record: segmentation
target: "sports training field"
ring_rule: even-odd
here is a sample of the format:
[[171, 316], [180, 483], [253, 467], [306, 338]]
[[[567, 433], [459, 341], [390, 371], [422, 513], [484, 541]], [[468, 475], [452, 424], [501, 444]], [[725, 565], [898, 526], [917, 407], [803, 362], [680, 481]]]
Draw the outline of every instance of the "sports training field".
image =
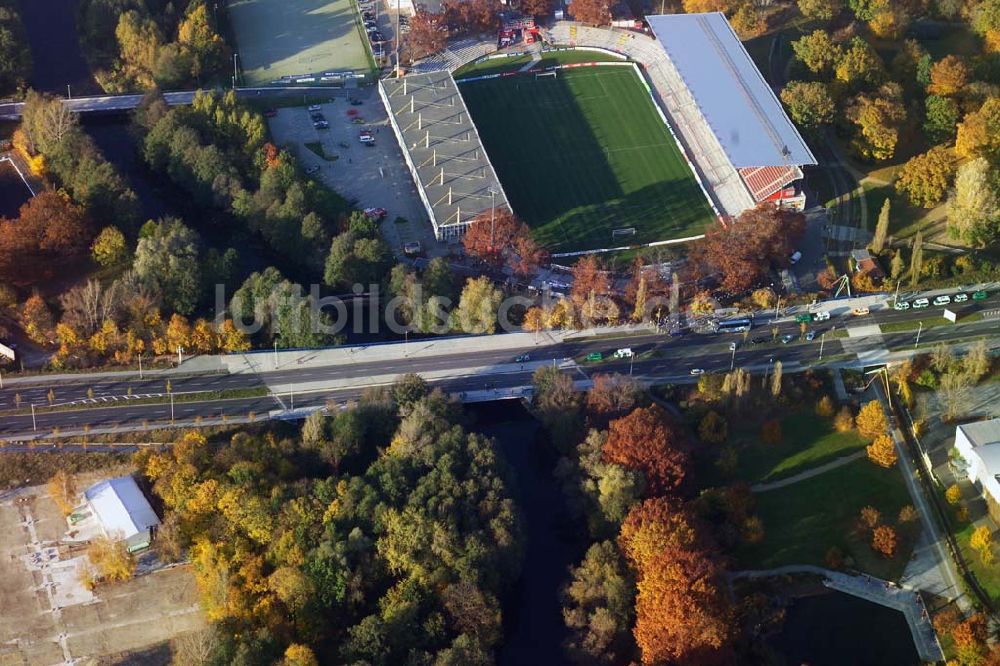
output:
[[[636, 73], [630, 67], [606, 66], [559, 71], [557, 78], [528, 75], [465, 83], [459, 87], [514, 211], [533, 227], [539, 240], [553, 253], [644, 243], [699, 235], [713, 218], [706, 199]], [[636, 235], [612, 237], [612, 230], [635, 227]]]
[[229, 6], [229, 13], [236, 36], [241, 67], [247, 85], [265, 84], [285, 76], [335, 71], [370, 72], [371, 66], [366, 44], [357, 24], [357, 13], [351, 0], [233, 0]]

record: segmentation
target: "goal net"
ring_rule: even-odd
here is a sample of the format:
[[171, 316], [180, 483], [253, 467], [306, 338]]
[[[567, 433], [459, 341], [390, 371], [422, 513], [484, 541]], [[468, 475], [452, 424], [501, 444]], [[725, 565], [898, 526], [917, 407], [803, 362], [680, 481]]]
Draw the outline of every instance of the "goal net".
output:
[[535, 80], [546, 77], [557, 78], [557, 70], [554, 70], [546, 72], [535, 73]]
[[612, 230], [612, 237], [613, 239], [624, 236], [632, 236], [636, 234], [636, 227], [630, 227], [628, 228], [624, 228], [616, 229]]

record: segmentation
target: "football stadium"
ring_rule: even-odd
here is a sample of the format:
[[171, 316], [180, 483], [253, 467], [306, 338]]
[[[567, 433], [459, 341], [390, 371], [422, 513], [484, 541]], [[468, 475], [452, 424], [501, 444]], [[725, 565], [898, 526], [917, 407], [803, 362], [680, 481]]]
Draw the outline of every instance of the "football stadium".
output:
[[[543, 36], [548, 47], [532, 57], [512, 49], [456, 64], [456, 53], [444, 53], [445, 67], [379, 84], [392, 124], [439, 240], [458, 239], [476, 215], [494, 206], [508, 206], [531, 226], [538, 239], [555, 256], [608, 251], [691, 240], [700, 236], [708, 225], [722, 223], [765, 200], [784, 205], [802, 205], [794, 183], [802, 177], [802, 167], [817, 162], [722, 13], [652, 16], [647, 18], [653, 36], [637, 31], [589, 27], [560, 20]], [[451, 72], [461, 68], [457, 83]]]

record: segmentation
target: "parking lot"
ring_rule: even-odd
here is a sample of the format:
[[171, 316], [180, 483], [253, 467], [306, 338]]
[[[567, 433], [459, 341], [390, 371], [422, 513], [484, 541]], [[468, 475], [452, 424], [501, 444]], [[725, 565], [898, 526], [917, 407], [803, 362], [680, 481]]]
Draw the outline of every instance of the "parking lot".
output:
[[[328, 129], [316, 129], [306, 107], [281, 108], [269, 121], [272, 134], [277, 142], [297, 155], [306, 168], [319, 167], [314, 176], [346, 198], [358, 208], [377, 207], [385, 208], [389, 213], [382, 224], [383, 235], [395, 252], [401, 252], [404, 243], [418, 241], [427, 256], [437, 256], [447, 253], [447, 246], [436, 241], [429, 221], [386, 116], [385, 109], [373, 88], [350, 90], [350, 97], [343, 95], [320, 105], [320, 111], [330, 125]], [[370, 132], [375, 141], [367, 146], [358, 139], [363, 131]], [[352, 106], [350, 98], [362, 103]], [[322, 157], [313, 149], [321, 147]]]
[[125, 583], [99, 586], [91, 593], [80, 582], [77, 573], [86, 549], [78, 534], [67, 533], [67, 522], [42, 485], [3, 494], [0, 499], [0, 610], [0, 666], [84, 663], [105, 663], [105, 658], [114, 656], [114, 663], [150, 663], [136, 655], [180, 635], [206, 626], [200, 609], [194, 579], [187, 567], [148, 570]]

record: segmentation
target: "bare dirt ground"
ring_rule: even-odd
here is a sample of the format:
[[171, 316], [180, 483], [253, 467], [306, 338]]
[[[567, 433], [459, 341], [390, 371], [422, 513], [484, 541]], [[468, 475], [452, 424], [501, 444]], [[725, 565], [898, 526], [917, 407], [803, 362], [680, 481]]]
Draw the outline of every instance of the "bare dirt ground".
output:
[[77, 571], [84, 555], [84, 546], [67, 537], [67, 523], [42, 485], [0, 494], [0, 613], [0, 666], [26, 665], [39, 666], [76, 663], [155, 663], [130, 659], [129, 654], [145, 653], [177, 636], [206, 626], [198, 604], [194, 579], [187, 567], [159, 568], [141, 574], [126, 583], [98, 586], [92, 594], [78, 582]]

